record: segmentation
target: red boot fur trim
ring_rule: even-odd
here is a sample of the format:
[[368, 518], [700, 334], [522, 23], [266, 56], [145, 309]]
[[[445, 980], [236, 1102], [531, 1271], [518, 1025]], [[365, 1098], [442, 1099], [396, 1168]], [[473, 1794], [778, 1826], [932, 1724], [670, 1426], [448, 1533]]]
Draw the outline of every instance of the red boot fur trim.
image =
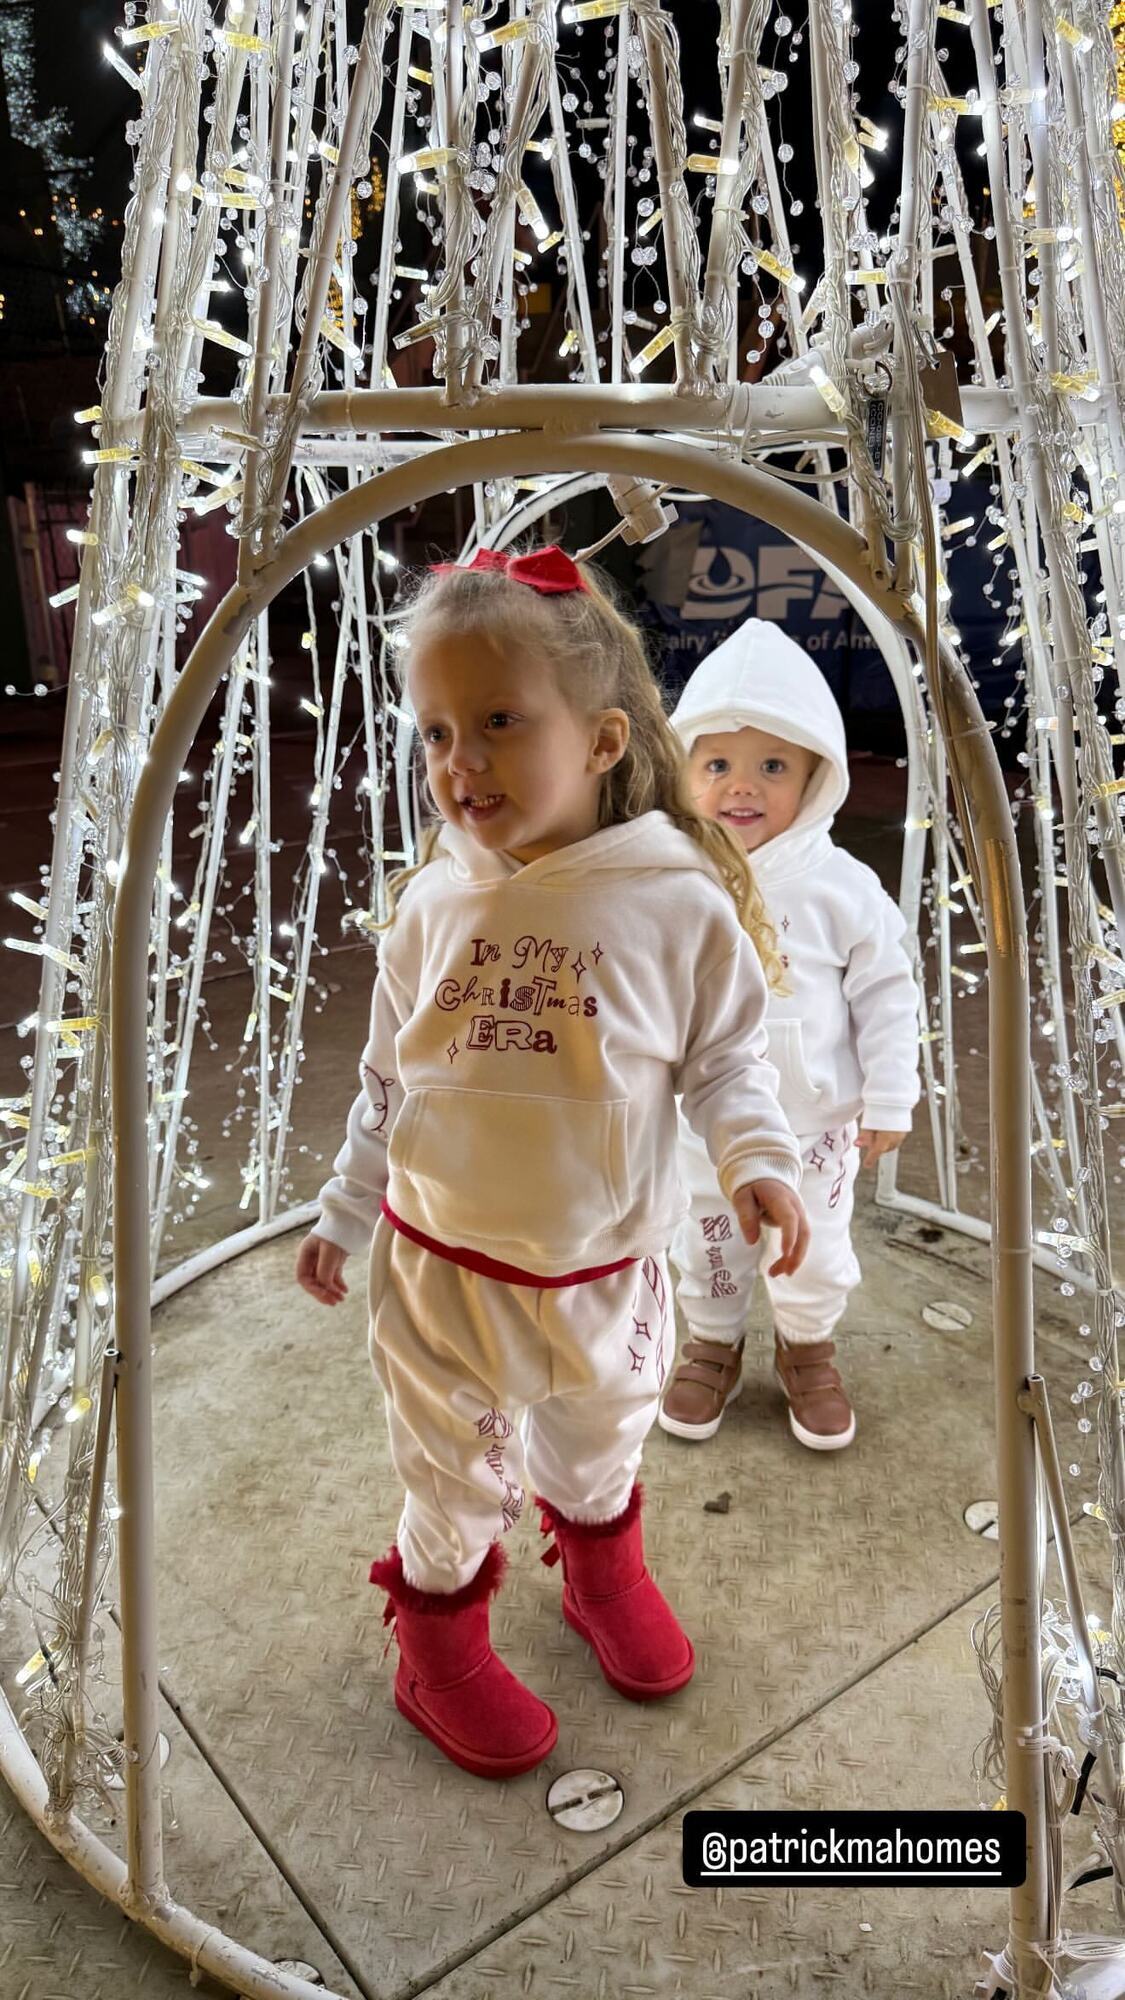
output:
[[610, 1521], [577, 1522], [537, 1495], [545, 1534], [553, 1532], [556, 1540], [542, 1560], [554, 1564], [561, 1554], [563, 1569], [562, 1611], [565, 1619], [594, 1649], [608, 1684], [632, 1700], [653, 1700], [672, 1693], [686, 1684], [695, 1669], [693, 1647], [645, 1566], [641, 1520], [642, 1488], [635, 1485], [626, 1508]]
[[388, 1591], [397, 1606], [428, 1615], [451, 1616], [473, 1604], [497, 1594], [507, 1566], [506, 1554], [498, 1543], [492, 1542], [477, 1573], [462, 1588], [450, 1593], [428, 1592], [410, 1584], [406, 1579], [398, 1546], [393, 1544], [386, 1557], [372, 1563], [369, 1575], [370, 1583]]
[[457, 1592], [424, 1592], [406, 1580], [397, 1546], [370, 1568], [371, 1581], [388, 1593], [383, 1623], [393, 1623], [399, 1651], [393, 1698], [401, 1714], [454, 1763], [477, 1776], [503, 1781], [530, 1771], [550, 1753], [557, 1739], [557, 1723], [552, 1710], [510, 1672], [493, 1650], [489, 1632], [490, 1600], [499, 1585], [506, 1563], [499, 1545], [492, 1544], [475, 1576]]
[[[578, 1521], [564, 1515], [540, 1495], [535, 1496], [535, 1503], [541, 1513], [543, 1534], [558, 1533], [560, 1525], [577, 1530], [584, 1538], [616, 1535], [630, 1528], [641, 1512], [644, 1494], [643, 1486], [638, 1481], [634, 1486], [627, 1505], [621, 1513], [605, 1521]], [[558, 1559], [549, 1550], [542, 1560], [548, 1563]]]

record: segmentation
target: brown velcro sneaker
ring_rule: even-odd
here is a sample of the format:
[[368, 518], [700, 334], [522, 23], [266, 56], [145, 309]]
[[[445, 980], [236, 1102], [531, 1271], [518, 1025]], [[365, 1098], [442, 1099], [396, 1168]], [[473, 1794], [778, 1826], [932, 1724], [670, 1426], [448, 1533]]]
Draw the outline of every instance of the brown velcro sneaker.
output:
[[778, 1379], [788, 1400], [790, 1427], [797, 1440], [811, 1449], [825, 1451], [842, 1449], [851, 1443], [856, 1433], [855, 1417], [835, 1364], [835, 1344], [831, 1339], [789, 1345], [775, 1333], [775, 1365]]
[[733, 1344], [693, 1336], [685, 1342], [679, 1362], [673, 1371], [664, 1395], [658, 1419], [663, 1430], [685, 1439], [701, 1441], [713, 1436], [718, 1430], [727, 1404], [740, 1394], [743, 1339]]

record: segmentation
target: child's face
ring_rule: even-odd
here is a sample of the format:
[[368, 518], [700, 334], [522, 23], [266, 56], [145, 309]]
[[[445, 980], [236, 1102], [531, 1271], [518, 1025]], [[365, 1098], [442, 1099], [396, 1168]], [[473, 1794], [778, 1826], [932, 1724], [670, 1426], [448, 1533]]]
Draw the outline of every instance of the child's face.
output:
[[620, 759], [628, 739], [628, 719], [621, 710], [607, 710], [585, 717], [567, 705], [549, 665], [532, 655], [505, 656], [482, 635], [435, 638], [424, 642], [412, 653], [406, 683], [425, 751], [428, 782], [441, 815], [490, 850], [503, 850], [524, 864], [595, 833], [602, 776]]
[[736, 731], [699, 736], [689, 755], [689, 786], [698, 812], [727, 826], [747, 851], [754, 851], [788, 829], [796, 819], [809, 778], [820, 760], [814, 752], [750, 726]]

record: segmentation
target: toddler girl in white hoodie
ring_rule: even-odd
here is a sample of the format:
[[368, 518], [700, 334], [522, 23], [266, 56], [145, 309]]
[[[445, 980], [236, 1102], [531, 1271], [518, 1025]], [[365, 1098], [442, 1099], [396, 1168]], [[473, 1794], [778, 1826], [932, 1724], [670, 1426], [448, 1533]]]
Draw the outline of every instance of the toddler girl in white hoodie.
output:
[[[788, 1401], [790, 1427], [800, 1443], [817, 1450], [839, 1450], [855, 1436], [855, 1416], [836, 1366], [833, 1333], [860, 1274], [851, 1239], [854, 1182], [862, 1153], [869, 1164], [903, 1143], [918, 1096], [918, 1000], [914, 974], [901, 942], [904, 922], [874, 873], [831, 841], [832, 820], [849, 791], [843, 718], [817, 665], [776, 626], [751, 618], [711, 654], [692, 675], [671, 720], [689, 754], [689, 787], [699, 811], [727, 826], [748, 852], [783, 954], [784, 984], [769, 995], [768, 1053], [780, 1076], [780, 1102], [799, 1141], [803, 1167], [801, 1189], [811, 1225], [810, 1251], [799, 1272], [765, 1275], [775, 1330], [775, 1367]], [[677, 1297], [690, 1335], [664, 1395], [660, 1425], [677, 1436], [699, 1440], [715, 1435], [728, 1402], [739, 1392], [745, 1319], [761, 1251], [743, 1242], [685, 1101], [681, 1130], [681, 1171], [691, 1192], [691, 1211], [670, 1252], [681, 1274]]]
[[401, 1712], [458, 1765], [500, 1779], [533, 1768], [556, 1742], [554, 1713], [500, 1662], [489, 1644], [488, 1603], [503, 1570], [499, 1536], [520, 1517], [528, 1474], [564, 1567], [563, 1615], [593, 1647], [610, 1685], [636, 1700], [668, 1695], [691, 1678], [693, 1649], [644, 1565], [636, 1471], [658, 1405], [671, 1322], [664, 1250], [687, 1204], [676, 1173], [676, 1095], [680, 1092], [741, 1231], [754, 1243], [764, 1220], [782, 1232], [777, 1274], [797, 1268], [808, 1236], [797, 1188], [801, 1168], [765, 1055], [765, 979], [742, 917], [765, 938], [744, 852], [687, 801], [682, 754], [667, 721], [637, 633], [571, 559], [552, 548], [511, 558], [483, 551], [468, 569], [443, 565], [423, 583], [409, 615], [406, 689], [425, 751], [427, 779], [443, 823], [427, 835], [420, 865], [397, 879], [393, 923], [382, 947], [359, 1091], [316, 1227], [301, 1247], [297, 1278], [322, 1303], [339, 1301], [346, 1254], [370, 1251], [371, 1357], [386, 1394], [391, 1454], [406, 1491], [395, 1547], [370, 1573], [387, 1592], [400, 1648], [394, 1695]]

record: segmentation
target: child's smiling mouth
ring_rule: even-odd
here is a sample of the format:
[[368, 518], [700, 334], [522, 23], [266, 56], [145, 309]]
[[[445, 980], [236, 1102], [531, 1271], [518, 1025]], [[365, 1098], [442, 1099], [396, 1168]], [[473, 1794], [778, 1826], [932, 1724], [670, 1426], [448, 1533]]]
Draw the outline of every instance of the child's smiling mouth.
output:
[[497, 811], [506, 801], [506, 795], [497, 793], [465, 795], [458, 802], [463, 810], [476, 820], [487, 818]]

